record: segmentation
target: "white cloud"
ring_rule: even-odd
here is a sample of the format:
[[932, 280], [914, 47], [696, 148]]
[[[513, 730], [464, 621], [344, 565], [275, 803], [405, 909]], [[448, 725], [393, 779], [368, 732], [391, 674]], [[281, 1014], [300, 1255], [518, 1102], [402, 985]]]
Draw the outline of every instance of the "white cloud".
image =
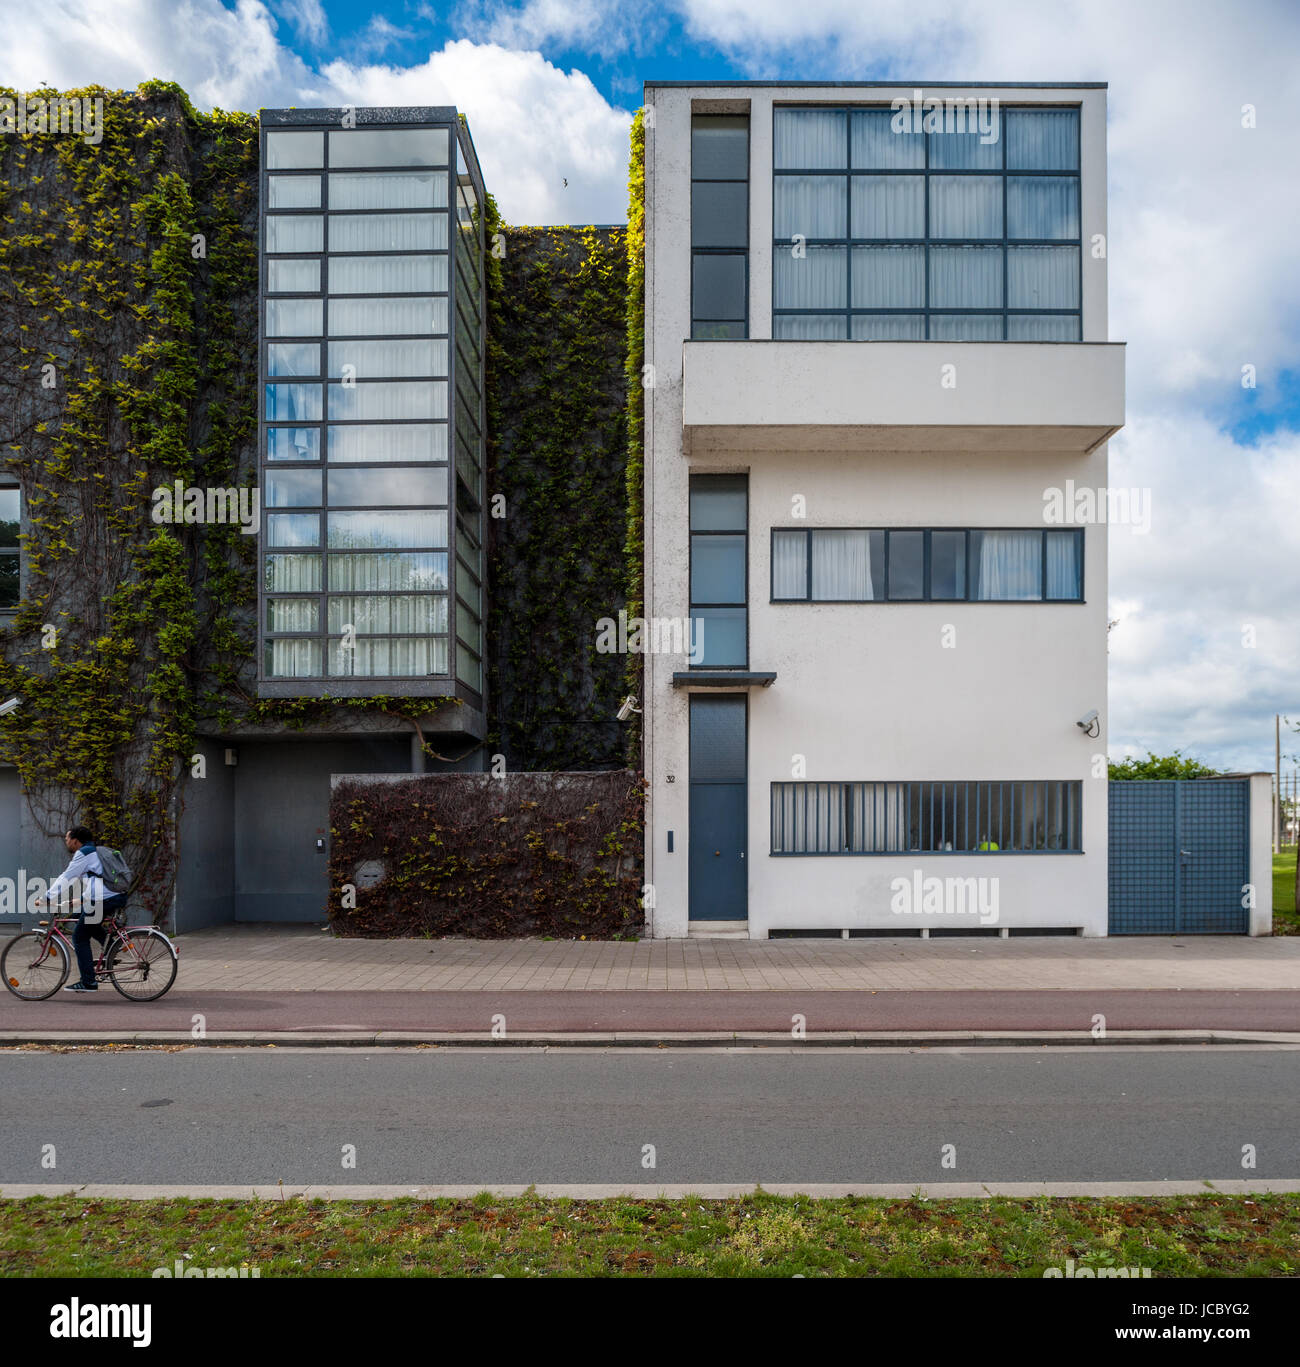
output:
[[325, 41], [329, 29], [328, 20], [320, 0], [277, 0], [276, 9], [290, 21], [299, 37], [314, 46], [319, 46]]

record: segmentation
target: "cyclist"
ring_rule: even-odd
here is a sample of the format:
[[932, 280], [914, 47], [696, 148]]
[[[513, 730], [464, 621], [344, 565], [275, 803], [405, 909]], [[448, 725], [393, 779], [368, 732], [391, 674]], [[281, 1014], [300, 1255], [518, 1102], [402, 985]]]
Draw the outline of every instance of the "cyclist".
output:
[[[127, 894], [108, 892], [103, 881], [103, 868], [90, 829], [76, 825], [65, 834], [64, 843], [72, 857], [66, 869], [50, 885], [44, 900], [51, 903], [64, 891], [80, 883], [80, 907], [73, 939], [81, 980], [66, 987], [64, 991], [77, 992], [97, 991], [91, 937], [104, 941], [103, 921], [127, 903]], [[87, 922], [87, 911], [95, 913], [93, 921]]]

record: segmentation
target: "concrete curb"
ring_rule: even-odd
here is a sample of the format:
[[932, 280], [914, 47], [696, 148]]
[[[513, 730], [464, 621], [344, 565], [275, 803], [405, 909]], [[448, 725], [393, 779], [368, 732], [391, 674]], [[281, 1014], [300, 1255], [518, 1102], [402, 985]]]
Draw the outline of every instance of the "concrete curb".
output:
[[677, 1199], [690, 1196], [712, 1199], [746, 1197], [760, 1190], [771, 1195], [828, 1198], [855, 1196], [900, 1199], [919, 1197], [931, 1200], [998, 1197], [1123, 1198], [1300, 1193], [1300, 1180], [1226, 1179], [1217, 1182], [1187, 1181], [898, 1183], [727, 1184], [671, 1183], [400, 1186], [227, 1185], [9, 1184], [0, 1187], [0, 1200], [71, 1196], [88, 1199], [336, 1200], [467, 1199], [486, 1192], [498, 1197], [517, 1197], [530, 1194], [549, 1199], [593, 1200], [627, 1196], [643, 1199]]
[[435, 1047], [743, 1047], [782, 1046], [792, 1048], [844, 1047], [877, 1048], [1104, 1046], [1109, 1045], [1257, 1045], [1300, 1046], [1300, 1032], [1189, 1030], [1112, 1030], [1098, 1040], [1088, 1030], [1034, 1031], [845, 1031], [810, 1032], [801, 1039], [786, 1031], [679, 1031], [559, 1032], [525, 1031], [495, 1038], [488, 1032], [364, 1031], [210, 1031], [198, 1040], [188, 1031], [0, 1031], [0, 1049], [26, 1045], [106, 1045], [219, 1047], [226, 1046], [368, 1048]]

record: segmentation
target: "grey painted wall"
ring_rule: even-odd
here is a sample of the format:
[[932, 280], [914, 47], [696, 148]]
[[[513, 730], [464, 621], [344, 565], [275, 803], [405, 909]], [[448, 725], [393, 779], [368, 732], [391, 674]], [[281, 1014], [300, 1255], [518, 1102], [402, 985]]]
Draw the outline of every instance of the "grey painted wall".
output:
[[[17, 883], [20, 861], [20, 789], [17, 772], [14, 768], [0, 768], [0, 878], [13, 880], [15, 903], [18, 895]], [[20, 908], [0, 906], [0, 923], [15, 923], [21, 919]]]
[[176, 934], [234, 920], [235, 779], [238, 770], [225, 764], [225, 746], [215, 741], [199, 741], [196, 751], [206, 759], [206, 773], [202, 778], [188, 777], [181, 794], [183, 806], [178, 824], [177, 875], [174, 921]]

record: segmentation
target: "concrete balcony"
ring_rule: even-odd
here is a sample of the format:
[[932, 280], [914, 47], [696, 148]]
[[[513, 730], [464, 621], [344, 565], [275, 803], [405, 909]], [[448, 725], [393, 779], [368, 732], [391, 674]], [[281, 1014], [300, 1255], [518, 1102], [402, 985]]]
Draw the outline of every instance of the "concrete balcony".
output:
[[767, 451], [1027, 451], [1085, 455], [1124, 425], [1124, 343], [960, 342], [818, 342], [784, 341], [688, 341], [684, 343], [683, 416], [684, 453]]

